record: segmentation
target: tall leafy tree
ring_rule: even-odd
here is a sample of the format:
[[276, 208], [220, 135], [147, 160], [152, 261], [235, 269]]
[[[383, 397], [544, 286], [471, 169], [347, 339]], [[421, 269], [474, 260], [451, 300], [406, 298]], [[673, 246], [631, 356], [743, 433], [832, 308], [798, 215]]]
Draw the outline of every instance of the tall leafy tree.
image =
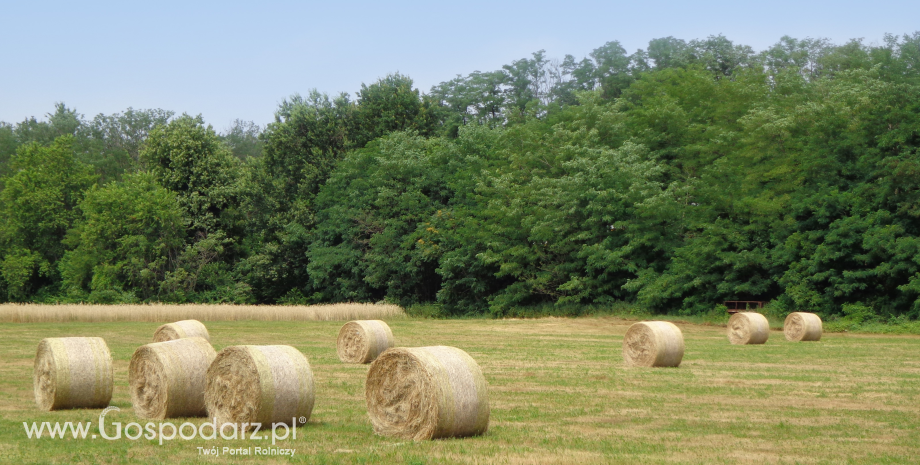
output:
[[158, 126], [152, 130], [140, 153], [141, 160], [160, 185], [176, 193], [190, 220], [190, 233], [194, 236], [204, 236], [220, 231], [229, 236], [235, 235], [239, 194], [240, 163], [223, 143], [210, 125], [206, 126], [202, 118], [184, 115], [167, 124]]
[[345, 93], [334, 99], [313, 90], [307, 97], [296, 95], [284, 101], [276, 112], [275, 121], [268, 125], [264, 133], [263, 156], [258, 160], [247, 181], [245, 207], [247, 212], [250, 243], [250, 256], [240, 264], [240, 270], [255, 290], [257, 300], [264, 302], [272, 302], [284, 298], [296, 300], [309, 296], [306, 255], [311, 230], [315, 225], [315, 197], [335, 166], [352, 143], [349, 135], [355, 132], [355, 106]]
[[420, 96], [418, 89], [413, 88], [412, 78], [396, 73], [387, 76], [370, 85], [363, 85], [357, 96], [357, 100], [355, 132], [352, 136], [355, 146], [360, 147], [377, 138], [396, 131], [414, 130], [428, 135], [433, 129], [434, 115]]
[[11, 161], [11, 173], [3, 180], [4, 188], [0, 195], [0, 271], [9, 300], [25, 301], [44, 288], [49, 292], [56, 292], [60, 279], [57, 265], [64, 253], [63, 238], [79, 214], [77, 207], [85, 192], [96, 180], [91, 168], [77, 161], [73, 148], [73, 136], [61, 136], [48, 146], [33, 142], [19, 148]]
[[259, 139], [263, 129], [257, 124], [251, 121], [245, 121], [236, 119], [221, 137], [223, 141], [230, 149], [234, 156], [242, 160], [250, 158], [259, 158], [262, 154], [262, 148], [263, 142]]
[[80, 206], [81, 214], [75, 226], [68, 234], [66, 242], [70, 247], [60, 264], [64, 290], [70, 299], [109, 303], [157, 300], [169, 300], [175, 290], [164, 286], [170, 273], [176, 270], [179, 258], [186, 246], [186, 228], [188, 223], [184, 210], [175, 193], [161, 186], [152, 174], [143, 172], [126, 176], [123, 182], [112, 182], [102, 187], [96, 186], [88, 191]]
[[84, 161], [93, 165], [105, 181], [119, 178], [123, 173], [135, 171], [141, 166], [140, 160], [141, 148], [147, 138], [157, 126], [167, 124], [174, 116], [173, 112], [160, 109], [134, 109], [130, 107], [122, 113], [116, 113], [109, 115], [99, 114], [91, 121], [86, 123], [83, 132], [88, 140], [83, 141]]

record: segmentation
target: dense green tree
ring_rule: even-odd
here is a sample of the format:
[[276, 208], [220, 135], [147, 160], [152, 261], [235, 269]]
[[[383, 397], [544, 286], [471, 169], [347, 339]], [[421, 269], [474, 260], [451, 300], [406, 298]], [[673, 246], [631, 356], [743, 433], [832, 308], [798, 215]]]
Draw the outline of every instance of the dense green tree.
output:
[[210, 125], [205, 126], [202, 118], [184, 115], [164, 125], [158, 126], [151, 131], [140, 153], [141, 160], [160, 185], [177, 194], [180, 202], [190, 220], [190, 235], [201, 237], [220, 231], [231, 238], [236, 232], [238, 218], [240, 163], [221, 141]]
[[47, 147], [33, 142], [19, 148], [11, 161], [11, 172], [3, 180], [4, 189], [0, 194], [0, 262], [0, 274], [9, 299], [17, 301], [27, 300], [44, 287], [54, 293], [61, 279], [56, 266], [64, 253], [63, 238], [79, 214], [77, 207], [85, 192], [96, 180], [90, 167], [77, 161], [73, 152], [73, 136], [61, 136]]
[[158, 126], [167, 124], [174, 115], [173, 112], [160, 109], [135, 110], [129, 107], [125, 112], [108, 115], [99, 114], [91, 122], [87, 122], [82, 132], [84, 136], [81, 159], [93, 165], [104, 181], [119, 179], [123, 173], [132, 172], [140, 167], [140, 156], [142, 145], [154, 129]]
[[349, 137], [354, 130], [354, 105], [345, 93], [334, 99], [313, 90], [306, 98], [296, 95], [282, 102], [275, 116], [275, 122], [269, 124], [264, 133], [263, 155], [256, 163], [246, 183], [245, 207], [248, 217], [250, 254], [239, 266], [260, 302], [270, 302], [285, 298], [296, 300], [309, 295], [306, 254], [310, 238], [309, 232], [315, 225], [315, 196], [351, 143]]
[[259, 158], [262, 154], [262, 142], [259, 137], [262, 133], [262, 128], [253, 122], [236, 119], [231, 125], [225, 134], [221, 134], [221, 139], [230, 149], [234, 156], [242, 160], [249, 158]]
[[395, 131], [414, 130], [426, 135], [432, 133], [435, 118], [430, 107], [420, 96], [418, 89], [414, 89], [412, 79], [397, 73], [387, 76], [370, 85], [362, 84], [361, 90], [357, 94], [357, 107], [354, 116], [356, 120], [355, 127], [350, 137], [356, 147], [362, 147], [372, 140]]
[[10, 158], [11, 159], [14, 155], [19, 144], [15, 136], [13, 125], [4, 122], [0, 122], [0, 180], [8, 175]]
[[158, 184], [151, 173], [138, 173], [126, 176], [123, 182], [114, 182], [89, 190], [80, 205], [82, 215], [74, 228], [69, 233], [66, 241], [71, 250], [66, 253], [60, 265], [65, 292], [72, 299], [106, 303], [151, 300], [169, 300], [170, 294], [163, 283], [176, 266], [176, 262], [186, 245], [186, 229], [188, 220], [176, 194]]
[[688, 60], [687, 51], [688, 47], [686, 41], [669, 36], [667, 37], [654, 39], [649, 42], [647, 54], [649, 59], [654, 63], [654, 68], [658, 70], [669, 68], [686, 66]]
[[[438, 262], [425, 255], [418, 243], [420, 226], [439, 210], [447, 209], [451, 194], [449, 180], [458, 164], [451, 161], [452, 150], [449, 143], [441, 139], [426, 139], [413, 133], [396, 133], [371, 143], [366, 149], [349, 154], [338, 167], [317, 198], [317, 227], [310, 246], [308, 271], [316, 293], [312, 299], [318, 301], [364, 301], [388, 298], [396, 302], [432, 301], [440, 287], [439, 276], [434, 272]], [[344, 199], [341, 192], [349, 192]]]

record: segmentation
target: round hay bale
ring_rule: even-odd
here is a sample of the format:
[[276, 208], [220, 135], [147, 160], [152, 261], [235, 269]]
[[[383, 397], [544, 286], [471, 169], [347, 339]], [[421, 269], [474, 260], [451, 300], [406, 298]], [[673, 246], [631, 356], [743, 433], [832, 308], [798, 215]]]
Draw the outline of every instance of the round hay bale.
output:
[[375, 432], [380, 435], [416, 440], [471, 436], [485, 433], [488, 427], [490, 413], [487, 383], [477, 363], [464, 351], [453, 347], [437, 346], [416, 348], [391, 348], [379, 356], [370, 366], [367, 377], [365, 394], [368, 411]]
[[793, 342], [804, 341], [819, 341], [821, 337], [823, 329], [822, 321], [818, 315], [812, 313], [802, 312], [792, 312], [786, 318], [784, 324], [784, 334], [786, 339]]
[[213, 418], [217, 425], [234, 424], [244, 430], [249, 428], [245, 424], [259, 423], [264, 428], [270, 428], [273, 423], [283, 423], [293, 427], [305, 423], [309, 419], [314, 403], [314, 381], [310, 365], [306, 357], [294, 347], [282, 345], [262, 346], [245, 345], [228, 347], [219, 352], [207, 372], [205, 403], [209, 416]]
[[134, 352], [129, 365], [129, 385], [133, 407], [136, 414], [139, 418], [156, 419], [201, 416], [206, 415], [204, 396], [207, 370], [217, 354], [208, 341], [200, 337], [193, 337], [148, 344], [140, 347]]
[[207, 329], [199, 320], [183, 320], [177, 322], [165, 324], [161, 326], [155, 331], [153, 342], [161, 342], [191, 337], [200, 337], [210, 342], [210, 337]]
[[738, 312], [731, 317], [728, 323], [727, 333], [729, 341], [733, 344], [739, 345], [752, 344], [764, 344], [767, 340], [769, 336], [769, 323], [766, 317], [760, 313], [750, 312]]
[[337, 355], [342, 362], [360, 364], [369, 363], [375, 359], [385, 350], [395, 345], [394, 338], [391, 330], [385, 322], [380, 320], [357, 320], [346, 323], [340, 330], [337, 340]]
[[626, 364], [630, 366], [653, 367], [677, 367], [681, 362], [684, 351], [684, 343], [681, 330], [672, 323], [664, 321], [647, 321], [633, 324], [627, 331], [624, 337], [623, 348], [623, 354]]
[[103, 408], [109, 405], [113, 390], [113, 364], [111, 354], [104, 339], [97, 337], [66, 337], [62, 338], [46, 338], [39, 343], [34, 364], [34, 394], [37, 407], [42, 410], [53, 410], [71, 408]]

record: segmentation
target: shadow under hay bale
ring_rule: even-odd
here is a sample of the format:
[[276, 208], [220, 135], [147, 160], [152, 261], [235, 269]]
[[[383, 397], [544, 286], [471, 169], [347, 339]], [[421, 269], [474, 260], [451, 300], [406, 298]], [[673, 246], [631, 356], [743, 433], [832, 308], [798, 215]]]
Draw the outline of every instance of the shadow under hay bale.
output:
[[46, 338], [39, 343], [34, 364], [34, 395], [37, 407], [42, 410], [53, 410], [71, 408], [102, 408], [108, 406], [113, 393], [113, 364], [110, 351], [104, 339], [97, 337], [66, 337], [62, 338]]
[[737, 345], [758, 344], [763, 344], [769, 339], [769, 323], [766, 317], [760, 313], [750, 312], [737, 312], [729, 320], [727, 330], [728, 338], [731, 344]]
[[488, 428], [490, 412], [487, 383], [477, 363], [464, 351], [453, 347], [435, 346], [416, 348], [392, 348], [380, 355], [371, 365], [367, 376], [365, 396], [369, 415], [375, 432], [380, 435], [419, 440], [453, 437], [463, 437], [484, 434]]
[[369, 363], [375, 359], [382, 353], [395, 345], [394, 338], [391, 330], [385, 322], [380, 320], [357, 320], [346, 323], [340, 330], [337, 340], [337, 355], [342, 362], [360, 364]]
[[129, 365], [129, 386], [134, 411], [138, 417], [149, 419], [202, 416], [206, 415], [204, 399], [207, 370], [216, 356], [216, 352], [207, 340], [199, 336], [143, 345], [135, 351]]
[[210, 342], [210, 337], [207, 329], [204, 324], [197, 320], [191, 320], [179, 321], [162, 325], [155, 331], [153, 342], [161, 342], [174, 340], [182, 338], [196, 337], [200, 337]]
[[248, 429], [247, 424], [259, 423], [264, 428], [269, 428], [276, 423], [282, 423], [294, 427], [307, 421], [311, 414], [314, 403], [314, 380], [310, 365], [306, 357], [294, 347], [281, 345], [263, 346], [244, 345], [228, 347], [219, 352], [207, 372], [205, 403], [209, 417], [213, 418], [219, 429], [225, 424], [234, 424], [242, 430]]
[[672, 323], [664, 321], [649, 321], [632, 324], [623, 339], [623, 354], [624, 360], [628, 366], [647, 367], [676, 367], [680, 365], [684, 352], [684, 343], [681, 330]]
[[819, 341], [822, 335], [823, 327], [822, 321], [818, 315], [812, 313], [802, 312], [793, 312], [788, 315], [784, 322], [784, 334], [786, 339], [793, 342], [806, 341]]

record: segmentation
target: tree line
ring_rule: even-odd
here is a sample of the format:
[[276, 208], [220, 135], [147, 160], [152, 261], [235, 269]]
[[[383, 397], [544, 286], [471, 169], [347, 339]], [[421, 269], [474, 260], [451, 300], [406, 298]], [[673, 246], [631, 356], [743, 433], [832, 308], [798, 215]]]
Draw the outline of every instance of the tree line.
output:
[[61, 103], [44, 119], [0, 124], [0, 295], [13, 302], [183, 302], [302, 303], [387, 300], [405, 305], [434, 303], [445, 313], [507, 315], [516, 308], [537, 305], [608, 305], [625, 300], [654, 312], [689, 314], [705, 313], [724, 300], [768, 300], [781, 309], [916, 320], [920, 313], [920, 40], [919, 31], [868, 45], [857, 39], [839, 46], [826, 40], [785, 38], [761, 53], [720, 36], [690, 41], [662, 37], [630, 55], [618, 42], [609, 42], [582, 58], [548, 59], [542, 50], [496, 70], [455, 77], [422, 94], [407, 75], [391, 74], [350, 94], [331, 96], [316, 91], [284, 99], [267, 127], [239, 120], [220, 134], [198, 117], [156, 109], [134, 110], [89, 119]]

